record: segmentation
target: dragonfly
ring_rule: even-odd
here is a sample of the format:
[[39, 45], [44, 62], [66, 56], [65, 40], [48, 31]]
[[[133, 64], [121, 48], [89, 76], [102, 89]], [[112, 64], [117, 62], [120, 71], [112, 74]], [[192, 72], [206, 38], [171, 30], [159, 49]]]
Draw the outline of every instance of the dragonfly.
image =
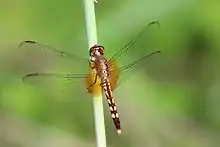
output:
[[[145, 62], [146, 59], [161, 52], [160, 50], [153, 51], [149, 53], [142, 54], [139, 58], [123, 65], [119, 66], [117, 62], [121, 59], [125, 58], [128, 54], [128, 51], [134, 51], [134, 49], [138, 48], [138, 43], [142, 38], [144, 42], [147, 36], [143, 37], [147, 30], [150, 30], [151, 26], [154, 25], [158, 26], [160, 25], [158, 21], [153, 21], [148, 24], [143, 30], [139, 32], [135, 38], [130, 41], [121, 48], [114, 53], [109, 59], [105, 57], [105, 50], [104, 46], [96, 44], [92, 46], [89, 50], [89, 59], [73, 54], [58, 50], [50, 46], [42, 44], [38, 42], [29, 40], [21, 42], [18, 47], [20, 50], [35, 51], [40, 51], [44, 57], [44, 54], [49, 54], [52, 58], [56, 56], [57, 57], [56, 61], [62, 61], [68, 59], [71, 63], [69, 64], [76, 63], [77, 67], [83, 68], [83, 74], [79, 69], [77, 72], [76, 68], [73, 68], [74, 72], [73, 71], [66, 73], [67, 72], [62, 73], [46, 72], [35, 71], [27, 74], [23, 77], [23, 81], [28, 83], [30, 81], [34, 79], [38, 81], [42, 79], [54, 77], [52, 78], [60, 78], [66, 80], [80, 80], [86, 81], [86, 88], [89, 93], [94, 93], [97, 86], [101, 86], [101, 90], [104, 94], [107, 100], [111, 116], [115, 126], [117, 134], [121, 134], [121, 124], [118, 112], [113, 94], [113, 92], [123, 81], [123, 74], [132, 70], [140, 66], [137, 66]], [[48, 63], [46, 63], [37, 57], [37, 59], [33, 58], [30, 59], [35, 60], [39, 63], [41, 61], [43, 65]], [[66, 64], [61, 64], [62, 66]]]

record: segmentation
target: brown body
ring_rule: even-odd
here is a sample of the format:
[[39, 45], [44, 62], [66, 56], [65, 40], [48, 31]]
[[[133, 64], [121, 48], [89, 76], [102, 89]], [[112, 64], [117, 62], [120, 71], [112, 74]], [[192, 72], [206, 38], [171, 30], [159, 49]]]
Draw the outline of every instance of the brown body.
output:
[[[117, 78], [116, 70], [112, 69], [114, 65], [111, 65], [103, 55], [104, 54], [99, 54], [100, 52], [101, 51], [97, 52], [97, 50], [96, 51], [94, 54], [91, 54], [91, 58], [92, 57], [94, 61], [91, 62], [91, 68], [94, 69], [95, 69], [97, 76], [95, 80], [95, 82], [97, 82], [97, 78], [100, 78], [101, 84], [101, 86], [106, 97], [108, 102], [109, 107], [113, 121], [117, 130], [118, 135], [119, 134], [121, 133], [121, 129], [119, 116], [117, 110], [114, 98], [113, 99], [113, 94], [112, 92], [115, 87]], [[98, 49], [100, 48], [90, 48], [93, 49]]]

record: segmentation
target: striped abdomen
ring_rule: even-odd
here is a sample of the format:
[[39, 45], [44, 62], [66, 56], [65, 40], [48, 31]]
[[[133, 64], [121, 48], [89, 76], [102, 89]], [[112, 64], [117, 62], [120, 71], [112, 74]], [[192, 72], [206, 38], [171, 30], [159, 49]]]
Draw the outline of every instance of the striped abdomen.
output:
[[110, 82], [106, 81], [102, 84], [104, 91], [105, 95], [107, 99], [108, 103], [112, 118], [118, 134], [121, 134], [121, 130], [120, 121], [116, 106], [113, 96], [110, 85]]

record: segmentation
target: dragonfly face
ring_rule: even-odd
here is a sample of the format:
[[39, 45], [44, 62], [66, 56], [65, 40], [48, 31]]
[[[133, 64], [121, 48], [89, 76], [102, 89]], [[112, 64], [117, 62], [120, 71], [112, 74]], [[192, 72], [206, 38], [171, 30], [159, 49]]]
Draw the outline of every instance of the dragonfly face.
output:
[[103, 46], [99, 45], [95, 45], [91, 47], [89, 51], [89, 55], [92, 56], [100, 56], [104, 55], [105, 51]]
[[[146, 39], [147, 37], [143, 34], [147, 30], [146, 28], [141, 32], [139, 33], [137, 37], [129, 42], [123, 47], [116, 52], [111, 58], [105, 59], [103, 56], [105, 53], [104, 47], [100, 45], [95, 45], [90, 48], [89, 53], [90, 57], [89, 62], [90, 60], [90, 66], [93, 65], [98, 72], [92, 74], [88, 73], [88, 58], [84, 58], [76, 55], [67, 53], [56, 49], [52, 47], [38, 43], [34, 41], [24, 41], [19, 45], [19, 49], [25, 51], [23, 52], [28, 52], [28, 57], [30, 52], [34, 55], [36, 55], [35, 51], [38, 53], [42, 54], [42, 57], [47, 55], [57, 63], [53, 63], [61, 66], [59, 67], [65, 68], [68, 64], [71, 69], [66, 71], [62, 71], [62, 73], [34, 72], [32, 71], [23, 78], [23, 80], [28, 82], [33, 80], [37, 82], [42, 81], [42, 77], [45, 80], [51, 77], [54, 78], [54, 77], [58, 78], [78, 81], [83, 80], [82, 84], [87, 79], [87, 89], [90, 89], [92, 87], [97, 86], [97, 82], [100, 84], [107, 98], [112, 117], [116, 128], [119, 135], [121, 133], [120, 122], [118, 113], [113, 95], [112, 93], [118, 85], [127, 80], [126, 76], [133, 75], [135, 71], [139, 71], [137, 67], [144, 67], [146, 66], [145, 62], [147, 58], [155, 54], [160, 53], [160, 51], [155, 51], [151, 53], [145, 53], [140, 56], [135, 60], [132, 59], [134, 54], [144, 46], [138, 46], [139, 42], [145, 42], [150, 43]], [[130, 62], [123, 65], [119, 66], [115, 63], [121, 59], [125, 59], [124, 61]], [[79, 69], [75, 69], [72, 71], [72, 64], [76, 64], [77, 67], [81, 67]], [[74, 71], [78, 74], [73, 74]], [[155, 24], [154, 22], [149, 24]], [[28, 63], [32, 63], [29, 60]], [[41, 58], [38, 60], [41, 61]], [[141, 39], [145, 39], [141, 41]], [[82, 71], [78, 70], [82, 69]], [[91, 92], [90, 90], [87, 91]]]

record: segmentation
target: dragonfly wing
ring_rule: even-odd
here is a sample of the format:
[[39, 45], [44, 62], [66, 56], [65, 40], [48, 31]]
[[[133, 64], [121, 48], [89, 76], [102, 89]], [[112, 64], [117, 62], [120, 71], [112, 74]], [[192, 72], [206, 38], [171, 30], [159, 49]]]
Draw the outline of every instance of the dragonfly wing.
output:
[[[159, 22], [156, 21], [149, 23], [149, 25], [142, 30], [135, 38], [125, 45], [125, 46], [115, 53], [109, 61], [110, 65], [115, 64], [114, 62], [117, 61], [119, 64], [119, 68], [111, 68], [111, 73], [112, 77], [116, 77], [117, 73], [121, 74], [117, 76], [118, 80], [117, 85], [116, 87], [128, 79], [133, 74], [141, 69], [146, 68], [147, 64], [148, 66], [149, 64], [147, 60], [152, 59], [148, 57], [150, 57], [158, 53], [160, 53], [160, 51], [153, 51], [149, 53], [151, 49], [149, 48], [154, 48], [154, 43], [152, 43], [154, 39], [153, 34], [155, 34], [155, 31], [152, 26], [156, 26], [156, 30], [158, 28], [159, 24]], [[154, 63], [151, 60], [150, 64]]]
[[63, 87], [67, 88], [66, 85], [72, 88], [80, 87], [81, 89], [86, 90], [85, 79], [89, 71], [89, 64], [88, 59], [72, 54], [66, 52], [60, 51], [52, 47], [33, 41], [24, 41], [18, 46], [18, 51], [21, 57], [22, 62], [22, 75], [24, 83], [25, 83], [42, 88], [46, 88], [47, 89], [52, 87], [58, 89]]
[[130, 69], [133, 68], [142, 62], [144, 63], [144, 59], [145, 60], [150, 57], [156, 54], [161, 53], [161, 51], [157, 50], [159, 51], [155, 51], [151, 53], [146, 55], [135, 61], [126, 65], [122, 66], [120, 69], [121, 72], [125, 72]]
[[33, 84], [39, 82], [41, 85], [42, 83], [42, 81], [47, 81], [47, 83], [51, 83], [46, 80], [61, 80], [65, 81], [72, 80], [78, 80], [87, 78], [87, 75], [83, 75], [71, 74], [66, 74], [50, 73], [29, 73], [31, 74], [26, 74], [22, 79], [22, 80], [24, 83]]
[[88, 73], [88, 59], [72, 54], [62, 51], [60, 51], [54, 48], [47, 45], [44, 45], [40, 43], [33, 41], [24, 41], [18, 46], [18, 51], [21, 56], [23, 68], [25, 74], [35, 72], [45, 72], [43, 73], [51, 72], [67, 74], [71, 73], [84, 74]]
[[[115, 54], [110, 58], [109, 62], [115, 62], [115, 60], [118, 61], [122, 59], [125, 60], [126, 56], [130, 55], [134, 55], [139, 52], [139, 54], [143, 56], [143, 53], [146, 53], [146, 47], [149, 47], [150, 41], [151, 43], [152, 33], [155, 33], [152, 28], [156, 28], [154, 27], [155, 25], [157, 29], [160, 25], [161, 24], [157, 21], [152, 21], [154, 22], [151, 22], [140, 31], [136, 37], [131, 40], [121, 48], [115, 52]], [[143, 51], [140, 54], [140, 52], [142, 49]]]
[[[22, 81], [26, 84], [27, 84], [44, 88], [48, 87], [52, 87], [57, 85], [57, 87], [60, 87], [65, 86], [70, 83], [75, 84], [75, 86], [79, 86], [84, 81], [87, 76], [87, 75], [68, 74], [48, 73], [31, 73], [29, 74], [25, 74], [27, 75], [23, 76]], [[82, 88], [84, 88], [83, 86]]]
[[[110, 72], [111, 81], [114, 89], [116, 88], [127, 80], [133, 75], [137, 72], [143, 70], [141, 69], [145, 69], [150, 70], [151, 68], [152, 67], [156, 65], [156, 60], [159, 58], [154, 57], [154, 58], [150, 56], [153, 56], [162, 52], [158, 51], [155, 51], [153, 52], [148, 54], [139, 59], [127, 64], [123, 66], [119, 67], [115, 66], [117, 65], [115, 61], [114, 65], [115, 63], [114, 67], [110, 69], [112, 69]], [[112, 61], [111, 63], [113, 63]]]

